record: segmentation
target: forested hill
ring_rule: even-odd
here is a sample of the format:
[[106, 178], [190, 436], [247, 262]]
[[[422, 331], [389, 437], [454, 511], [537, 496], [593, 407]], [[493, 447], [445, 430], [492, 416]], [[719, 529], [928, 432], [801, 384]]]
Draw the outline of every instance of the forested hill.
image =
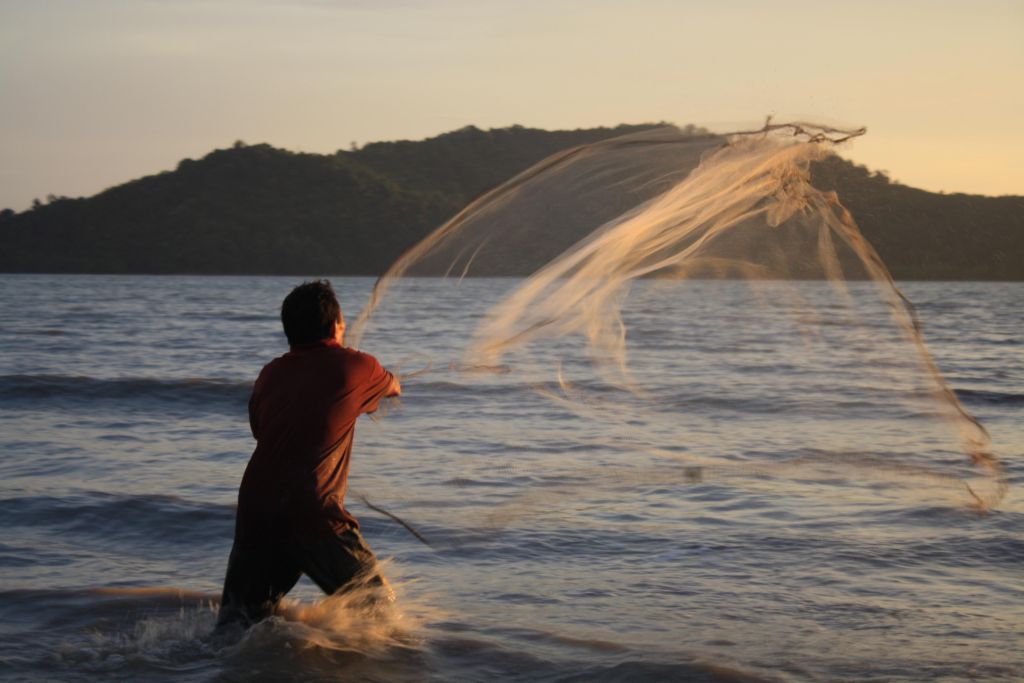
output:
[[[517, 127], [485, 131], [469, 127], [426, 140], [376, 143], [330, 155], [292, 153], [265, 145], [236, 144], [196, 160], [183, 160], [177, 169], [129, 182], [86, 199], [52, 198], [24, 212], [0, 211], [0, 272], [26, 272], [262, 274], [379, 274], [402, 252], [476, 196], [560, 149], [651, 127], [629, 126], [569, 131], [547, 131]], [[1024, 198], [934, 194], [890, 182], [885, 176], [835, 158], [815, 167], [815, 184], [837, 192], [898, 279], [983, 279], [1024, 280]]]

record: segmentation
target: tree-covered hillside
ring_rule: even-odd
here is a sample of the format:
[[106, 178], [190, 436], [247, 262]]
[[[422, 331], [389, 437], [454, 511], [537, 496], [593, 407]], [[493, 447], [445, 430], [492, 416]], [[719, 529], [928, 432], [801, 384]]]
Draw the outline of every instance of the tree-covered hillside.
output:
[[936, 194], [892, 182], [884, 175], [835, 157], [831, 157], [813, 167], [813, 181], [818, 188], [835, 190], [843, 204], [850, 210], [863, 234], [871, 242], [897, 279], [910, 280], [1024, 280], [1024, 196], [991, 197], [962, 194]]
[[4, 246], [0, 267], [5, 271], [141, 273], [256, 273], [347, 272], [369, 274], [379, 272], [411, 241], [453, 210], [439, 195], [408, 191], [346, 155], [295, 154], [265, 145], [237, 146], [213, 152], [199, 161], [183, 160], [176, 170], [132, 181], [87, 199], [59, 199], [0, 222], [0, 242]]
[[[177, 169], [132, 181], [85, 199], [52, 198], [22, 213], [0, 211], [0, 271], [25, 272], [288, 274], [379, 274], [402, 252], [476, 196], [558, 150], [651, 127], [629, 126], [569, 131], [547, 131], [517, 127], [485, 131], [469, 127], [426, 140], [376, 143], [330, 155], [298, 154], [264, 145], [236, 144], [198, 159], [181, 161]], [[834, 157], [814, 168], [816, 184], [837, 192], [898, 279], [1024, 279], [1024, 198], [933, 194], [901, 185]]]

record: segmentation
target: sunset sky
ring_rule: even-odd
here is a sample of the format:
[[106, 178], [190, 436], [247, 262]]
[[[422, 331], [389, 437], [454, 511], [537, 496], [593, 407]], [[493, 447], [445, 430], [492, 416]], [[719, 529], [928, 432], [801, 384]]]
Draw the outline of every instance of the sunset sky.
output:
[[870, 130], [844, 154], [904, 183], [934, 191], [1024, 195], [1024, 2], [997, 0], [845, 3], [735, 0], [536, 1], [438, 0], [0, 0], [0, 208], [26, 209], [35, 197], [88, 195], [139, 176], [174, 168], [181, 158], [199, 156], [240, 139], [302, 151], [329, 152], [370, 141], [425, 138], [470, 124], [486, 129], [514, 124], [552, 129], [660, 121], [697, 124], [719, 131], [756, 126], [770, 113], [778, 120], [801, 119]]

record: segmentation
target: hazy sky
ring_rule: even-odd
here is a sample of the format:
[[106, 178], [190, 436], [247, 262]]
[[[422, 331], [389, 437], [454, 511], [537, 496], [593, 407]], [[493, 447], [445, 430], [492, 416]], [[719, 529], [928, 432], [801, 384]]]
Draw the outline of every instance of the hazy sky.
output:
[[766, 114], [868, 128], [870, 133], [847, 150], [847, 156], [909, 184], [931, 190], [1024, 195], [1024, 1], [767, 2], [716, 0], [520, 0], [501, 2], [482, 0], [0, 0], [0, 207], [27, 208], [34, 197], [88, 195], [139, 176], [173, 168], [181, 158], [199, 156], [240, 139], [304, 151], [330, 152], [357, 142], [428, 137], [470, 124], [485, 128], [518, 124], [552, 129], [660, 121], [698, 124], [720, 131], [758, 125]]

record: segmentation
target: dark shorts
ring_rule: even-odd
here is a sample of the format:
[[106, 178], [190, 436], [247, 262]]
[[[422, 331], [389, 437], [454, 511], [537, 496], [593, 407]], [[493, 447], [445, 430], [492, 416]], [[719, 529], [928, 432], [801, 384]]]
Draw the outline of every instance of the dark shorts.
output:
[[280, 600], [297, 582], [304, 573], [328, 595], [347, 592], [360, 587], [383, 587], [384, 582], [375, 557], [358, 530], [348, 529], [336, 535], [329, 534], [308, 538], [245, 542], [235, 541], [229, 558], [217, 627], [235, 623], [248, 626], [271, 615]]

